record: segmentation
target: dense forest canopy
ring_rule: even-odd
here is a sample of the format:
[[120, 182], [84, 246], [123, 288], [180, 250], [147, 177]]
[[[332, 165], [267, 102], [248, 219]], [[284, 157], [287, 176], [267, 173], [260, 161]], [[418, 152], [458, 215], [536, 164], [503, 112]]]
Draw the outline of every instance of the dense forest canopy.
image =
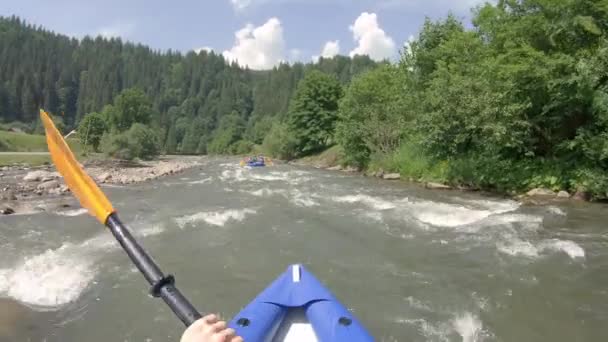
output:
[[[345, 84], [354, 76], [376, 65], [368, 56], [324, 58], [313, 64], [282, 64], [269, 71], [252, 71], [227, 62], [221, 55], [206, 51], [182, 53], [174, 51], [159, 52], [142, 45], [124, 42], [119, 38], [86, 37], [80, 40], [57, 34], [32, 25], [16, 17], [0, 18], [0, 121], [28, 123], [33, 131], [36, 127], [39, 107], [62, 119], [67, 129], [75, 128], [86, 114], [104, 111], [104, 107], [113, 103], [119, 94], [127, 89], [138, 88], [151, 100], [149, 125], [158, 129], [163, 147], [168, 137], [171, 151], [191, 153], [205, 150], [215, 131], [221, 127], [223, 116], [231, 116], [231, 122], [243, 123], [244, 128], [236, 139], [240, 140], [245, 134], [254, 143], [261, 143], [264, 118], [284, 115], [297, 85], [307, 72], [314, 69], [333, 75]], [[126, 127], [118, 127], [122, 132], [140, 119], [127, 115]], [[227, 119], [223, 126], [229, 125]]]
[[[500, 0], [475, 7], [471, 28], [450, 14], [436, 21], [427, 19], [416, 38], [403, 49], [398, 63], [375, 63], [367, 57], [321, 59], [317, 64], [283, 64], [269, 71], [251, 71], [225, 62], [223, 58], [211, 52], [181, 54], [170, 51], [163, 53], [115, 39], [87, 38], [79, 41], [31, 27], [16, 18], [0, 19], [0, 119], [36, 123], [36, 108], [44, 107], [63, 120], [67, 128], [75, 126], [86, 115], [95, 115], [85, 123], [93, 128], [90, 144], [102, 145], [102, 149], [123, 152], [149, 145], [148, 154], [155, 154], [154, 145], [168, 152], [207, 153], [246, 153], [256, 146], [275, 156], [288, 159], [313, 153], [338, 145], [342, 163], [364, 169], [381, 169], [397, 172], [407, 178], [506, 191], [520, 191], [538, 187], [575, 192], [596, 198], [608, 199], [608, 0]], [[129, 114], [128, 107], [140, 108]]]

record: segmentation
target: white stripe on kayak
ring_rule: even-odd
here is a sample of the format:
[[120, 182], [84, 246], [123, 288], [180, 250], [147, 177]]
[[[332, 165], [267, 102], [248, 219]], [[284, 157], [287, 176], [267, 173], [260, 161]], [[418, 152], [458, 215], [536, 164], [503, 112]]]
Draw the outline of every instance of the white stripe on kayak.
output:
[[294, 283], [295, 283], [299, 282], [301, 278], [300, 267], [299, 265], [293, 265], [292, 268], [292, 279]]

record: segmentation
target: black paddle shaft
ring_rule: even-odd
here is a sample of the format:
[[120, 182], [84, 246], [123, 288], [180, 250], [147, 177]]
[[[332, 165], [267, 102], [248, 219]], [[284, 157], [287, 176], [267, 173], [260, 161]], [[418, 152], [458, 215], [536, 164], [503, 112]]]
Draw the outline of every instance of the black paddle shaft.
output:
[[175, 286], [175, 281], [172, 275], [165, 276], [156, 264], [143, 248], [138, 243], [133, 237], [129, 231], [119, 219], [115, 212], [108, 217], [106, 225], [112, 232], [115, 237], [133, 262], [151, 285], [150, 294], [155, 297], [161, 297], [165, 302], [185, 325], [189, 326], [198, 319], [201, 318], [200, 314]]

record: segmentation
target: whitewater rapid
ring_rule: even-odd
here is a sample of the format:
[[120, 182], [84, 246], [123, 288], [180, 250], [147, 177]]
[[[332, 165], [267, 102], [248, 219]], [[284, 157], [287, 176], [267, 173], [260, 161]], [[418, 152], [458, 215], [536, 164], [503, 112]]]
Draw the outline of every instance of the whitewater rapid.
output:
[[[577, 299], [562, 289], [580, 285], [581, 273], [595, 268], [605, 245], [596, 241], [605, 233], [587, 227], [577, 210], [559, 204], [531, 207], [513, 200], [456, 191], [430, 191], [412, 184], [381, 181], [357, 175], [284, 166], [250, 169], [240, 167], [234, 160], [215, 163], [210, 160], [190, 172], [140, 185], [105, 189], [136, 236], [167, 269], [180, 275], [180, 283], [197, 303], [220, 306], [224, 313], [233, 314], [289, 263], [302, 263], [313, 269], [360, 316], [382, 340], [473, 341], [509, 340], [531, 336], [532, 332], [524, 329], [520, 336], [501, 327], [515, 328], [505, 320], [509, 309], [522, 301], [529, 303], [534, 318], [546, 311], [547, 301], [564, 314], [577, 306]], [[111, 306], [117, 305], [128, 311], [146, 304], [149, 310], [158, 306], [145, 295], [145, 284], [108, 231], [104, 231], [84, 208], [72, 208], [51, 214], [26, 215], [13, 221], [0, 221], [0, 265], [0, 296], [18, 301], [35, 312], [55, 313], [76, 321], [51, 331], [67, 340], [86, 340], [76, 327], [79, 323], [99, 333], [122, 315]], [[165, 312], [155, 312], [156, 327], [143, 318], [132, 324], [134, 330], [173, 329]], [[146, 340], [148, 335], [134, 333], [127, 340]], [[112, 340], [123, 338], [126, 332], [111, 332]], [[72, 313], [74, 302], [88, 310]], [[102, 320], [98, 329], [90, 320], [94, 317]], [[537, 328], [551, 333], [549, 322]], [[591, 300], [585, 306], [597, 310]], [[593, 298], [601, 301], [603, 292]], [[553, 292], [545, 287], [556, 286]]]

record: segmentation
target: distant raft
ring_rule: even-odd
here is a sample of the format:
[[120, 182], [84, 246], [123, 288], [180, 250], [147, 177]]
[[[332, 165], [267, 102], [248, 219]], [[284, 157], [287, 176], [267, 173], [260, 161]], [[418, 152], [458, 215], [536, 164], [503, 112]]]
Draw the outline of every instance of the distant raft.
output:
[[329, 342], [369, 342], [374, 341], [373, 337], [344, 305], [308, 271], [301, 265], [292, 265], [262, 292], [236, 316], [232, 320], [229, 324], [245, 341], [269, 341], [292, 342], [299, 341], [314, 342], [318, 341]]
[[243, 168], [245, 166], [252, 167], [260, 167], [271, 166], [273, 161], [269, 158], [261, 156], [256, 156], [258, 157], [249, 157], [241, 161], [240, 164]]

